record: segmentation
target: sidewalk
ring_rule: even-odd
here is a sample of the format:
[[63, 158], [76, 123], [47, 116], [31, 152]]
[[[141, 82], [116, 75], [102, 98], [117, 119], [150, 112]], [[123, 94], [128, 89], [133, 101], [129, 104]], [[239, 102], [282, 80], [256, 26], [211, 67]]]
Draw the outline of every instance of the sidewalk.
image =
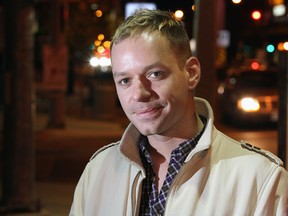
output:
[[[67, 114], [65, 117], [65, 128], [59, 129], [47, 128], [48, 116], [44, 111], [36, 114], [34, 126], [35, 130], [34, 136], [35, 144], [36, 186], [36, 197], [39, 201], [42, 210], [41, 215], [54, 216], [67, 216], [72, 202], [74, 190], [80, 176], [85, 166], [95, 151], [105, 145], [119, 140], [128, 123], [124, 115], [120, 111], [113, 119], [98, 119], [83, 114], [79, 113], [77, 101], [67, 98]], [[0, 111], [0, 119], [2, 124], [3, 113]], [[77, 106], [76, 112], [70, 110]], [[90, 115], [92, 110], [87, 110]], [[0, 125], [1, 132], [2, 132], [2, 125]]]
[[63, 129], [47, 129], [46, 124], [48, 120], [48, 116], [38, 114], [36, 118], [36, 129], [35, 133], [36, 153], [36, 161], [37, 193], [44, 212], [47, 212], [48, 215], [59, 216], [67, 216], [72, 202], [74, 189], [79, 178], [87, 162], [94, 152], [101, 147], [112, 142], [119, 140], [125, 128], [127, 122], [119, 121], [115, 118], [115, 122], [91, 119], [84, 119], [66, 116], [66, 127]]
[[62, 129], [47, 129], [45, 125], [47, 121], [47, 116], [37, 115], [35, 136], [36, 154], [36, 172], [39, 180], [56, 180], [75, 181], [94, 152], [101, 147], [108, 144], [119, 140], [126, 126], [122, 123], [117, 121], [115, 122], [92, 119], [90, 120], [66, 116], [66, 127]]
[[42, 214], [40, 215], [47, 216], [68, 216], [70, 208], [72, 203], [73, 195], [76, 184], [77, 183], [70, 183], [48, 182], [37, 182], [36, 186], [37, 196], [38, 199], [41, 204], [42, 210], [41, 208]]

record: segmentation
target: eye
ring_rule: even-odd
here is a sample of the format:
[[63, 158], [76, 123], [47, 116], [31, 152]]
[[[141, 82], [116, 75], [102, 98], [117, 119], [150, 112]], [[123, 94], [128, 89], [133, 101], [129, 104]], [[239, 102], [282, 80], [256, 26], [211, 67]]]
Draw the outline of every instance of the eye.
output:
[[157, 72], [153, 72], [149, 74], [149, 77], [154, 78], [158, 78], [162, 76], [162, 73], [159, 71], [155, 71]]
[[127, 85], [129, 83], [129, 79], [128, 78], [124, 78], [118, 81], [120, 82], [117, 82], [121, 85]]

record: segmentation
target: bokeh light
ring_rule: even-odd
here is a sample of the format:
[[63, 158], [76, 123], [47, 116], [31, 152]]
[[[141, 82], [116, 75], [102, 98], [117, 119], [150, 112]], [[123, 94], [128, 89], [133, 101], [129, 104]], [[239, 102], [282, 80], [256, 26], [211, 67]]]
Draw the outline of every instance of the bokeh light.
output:
[[184, 12], [181, 10], [176, 10], [175, 13], [174, 13], [176, 18], [178, 19], [182, 19], [184, 15]]
[[103, 13], [101, 10], [97, 10], [96, 9], [95, 14], [97, 17], [102, 17]]

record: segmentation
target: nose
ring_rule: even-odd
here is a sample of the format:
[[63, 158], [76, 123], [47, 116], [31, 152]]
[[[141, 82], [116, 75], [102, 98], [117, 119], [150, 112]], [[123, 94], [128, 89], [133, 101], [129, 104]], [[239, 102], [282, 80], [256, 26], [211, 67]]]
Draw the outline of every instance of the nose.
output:
[[151, 91], [149, 85], [149, 83], [144, 81], [138, 80], [134, 83], [133, 94], [133, 100], [136, 101], [145, 101], [149, 100], [149, 99], [151, 95]]

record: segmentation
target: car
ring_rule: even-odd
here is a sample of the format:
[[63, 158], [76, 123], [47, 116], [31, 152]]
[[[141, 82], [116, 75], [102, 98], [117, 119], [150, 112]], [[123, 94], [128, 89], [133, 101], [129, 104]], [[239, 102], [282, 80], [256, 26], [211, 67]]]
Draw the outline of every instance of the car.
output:
[[221, 112], [222, 119], [224, 122], [239, 125], [244, 125], [248, 126], [251, 124], [255, 125], [256, 124], [270, 123], [275, 125], [278, 120], [278, 106], [279, 102], [278, 83], [278, 79], [277, 70], [247, 70], [238, 72], [228, 76], [220, 84], [218, 88], [219, 102], [219, 108]]

